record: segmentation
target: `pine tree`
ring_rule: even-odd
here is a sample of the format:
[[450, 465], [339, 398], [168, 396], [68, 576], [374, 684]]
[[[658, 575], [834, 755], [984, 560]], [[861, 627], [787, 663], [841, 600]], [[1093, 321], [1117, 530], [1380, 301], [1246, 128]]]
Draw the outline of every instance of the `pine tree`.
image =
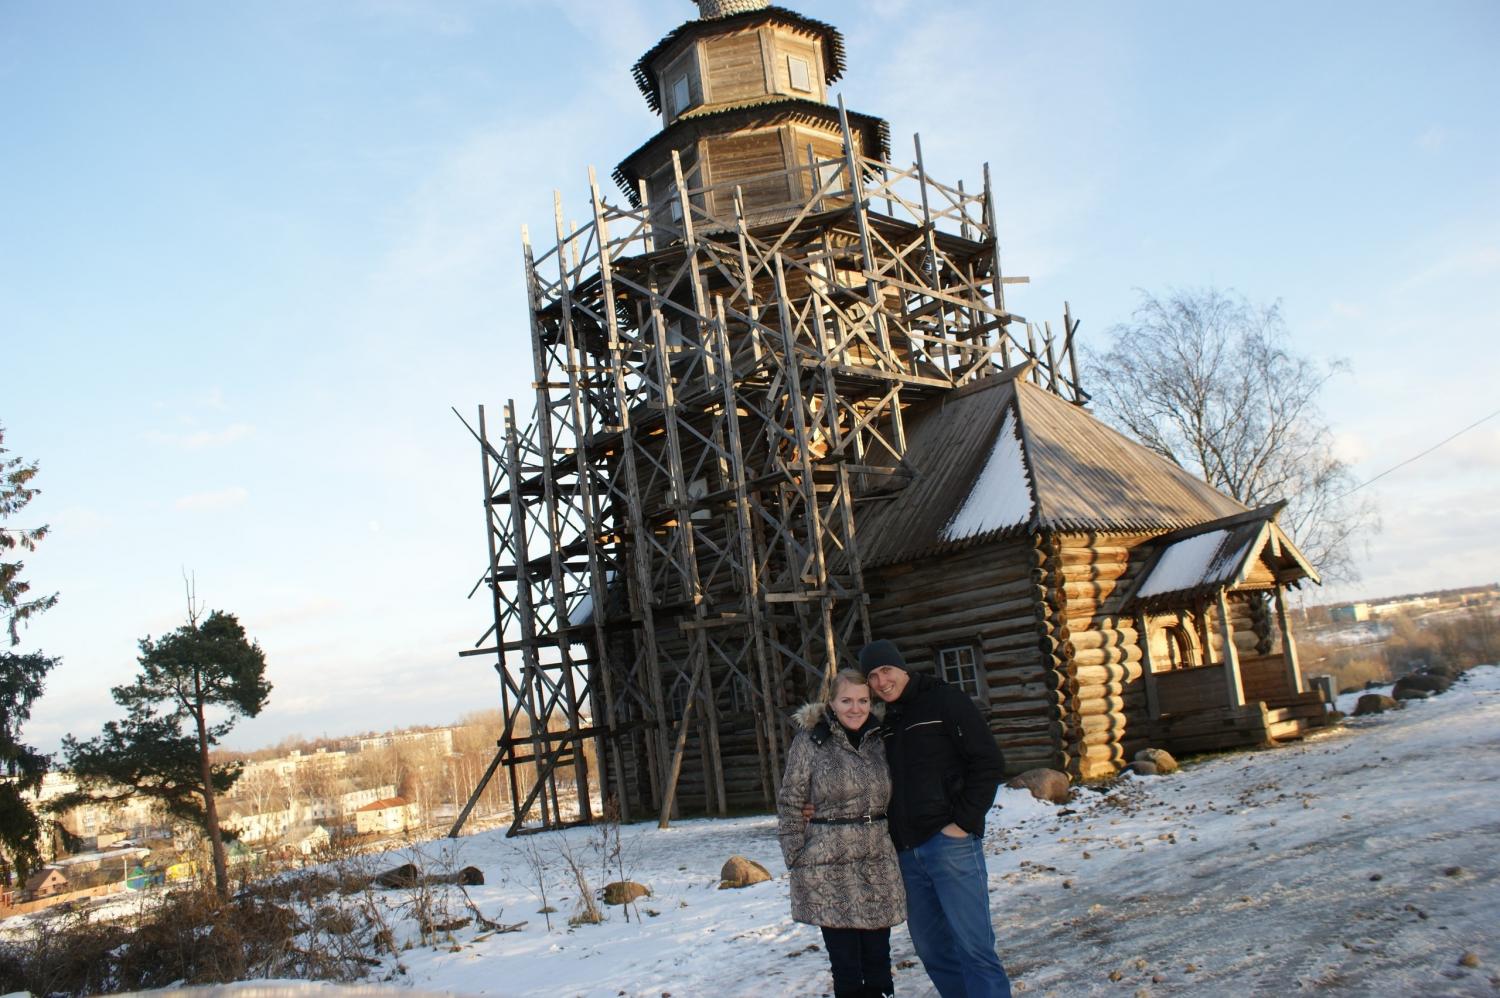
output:
[[[12, 870], [22, 881], [39, 861], [40, 826], [25, 795], [39, 789], [50, 759], [21, 741], [21, 727], [30, 717], [32, 704], [43, 692], [45, 676], [60, 660], [37, 653], [21, 654], [0, 651], [0, 770], [8, 779], [0, 783], [0, 881], [11, 883]], [[19, 624], [51, 608], [58, 600], [57, 594], [27, 599], [31, 586], [21, 578], [24, 562], [0, 560], [0, 613], [4, 614], [11, 647], [19, 643]], [[5, 458], [4, 429], [0, 425], [0, 522], [7, 521], [40, 493], [28, 484], [37, 473], [37, 465], [15, 457]], [[49, 530], [45, 525], [28, 528], [0, 527], [0, 555], [15, 550], [33, 551]]]
[[[51, 608], [59, 598], [56, 593], [47, 596], [25, 599], [31, 586], [19, 577], [25, 563], [0, 560], [0, 613], [4, 614], [12, 647], [19, 642], [18, 626], [26, 620]], [[18, 457], [6, 458], [7, 449], [3, 446], [5, 429], [0, 425], [0, 522], [7, 521], [29, 503], [40, 491], [29, 486], [39, 467]], [[15, 550], [34, 551], [37, 544], [48, 534], [48, 526], [28, 528], [0, 527], [0, 555]]]
[[60, 803], [119, 800], [143, 795], [161, 802], [169, 813], [198, 825], [207, 831], [212, 847], [215, 884], [221, 897], [228, 894], [227, 865], [215, 798], [231, 789], [241, 772], [240, 764], [213, 764], [209, 753], [240, 718], [258, 716], [272, 689], [265, 677], [265, 655], [233, 615], [215, 610], [201, 621], [190, 600], [189, 622], [158, 640], [147, 637], [140, 642], [140, 673], [133, 683], [112, 689], [112, 698], [128, 712], [124, 720], [107, 722], [101, 735], [83, 743], [67, 736], [63, 745], [68, 767], [82, 782], [80, 793]]

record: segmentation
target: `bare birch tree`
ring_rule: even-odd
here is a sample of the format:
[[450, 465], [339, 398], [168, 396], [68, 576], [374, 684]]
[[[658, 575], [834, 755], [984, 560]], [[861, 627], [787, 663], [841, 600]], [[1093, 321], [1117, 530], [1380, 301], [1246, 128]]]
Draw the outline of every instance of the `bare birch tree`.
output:
[[1357, 578], [1353, 546], [1359, 534], [1379, 527], [1373, 503], [1348, 494], [1357, 484], [1347, 463], [1334, 453], [1332, 434], [1319, 406], [1319, 397], [1328, 380], [1347, 366], [1342, 362], [1324, 364], [1291, 349], [1280, 305], [1256, 305], [1234, 292], [1211, 288], [1174, 291], [1163, 300], [1144, 291], [1130, 321], [1111, 328], [1112, 344], [1105, 354], [1091, 358], [1089, 384], [1102, 415], [1149, 447], [1250, 507], [1287, 499], [1283, 525], [1328, 581]]

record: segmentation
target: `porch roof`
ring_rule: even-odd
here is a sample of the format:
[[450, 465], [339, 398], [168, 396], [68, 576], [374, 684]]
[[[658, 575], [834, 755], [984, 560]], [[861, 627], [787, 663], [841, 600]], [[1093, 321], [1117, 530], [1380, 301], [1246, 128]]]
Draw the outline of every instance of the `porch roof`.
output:
[[[1279, 584], [1295, 584], [1305, 578], [1320, 583], [1319, 575], [1275, 521], [1286, 502], [1277, 503], [1170, 533], [1152, 542], [1155, 551], [1123, 601], [1123, 606], [1144, 608], [1177, 603], [1236, 587], [1266, 588]], [[1259, 559], [1270, 569], [1260, 587], [1249, 585], [1249, 575]]]

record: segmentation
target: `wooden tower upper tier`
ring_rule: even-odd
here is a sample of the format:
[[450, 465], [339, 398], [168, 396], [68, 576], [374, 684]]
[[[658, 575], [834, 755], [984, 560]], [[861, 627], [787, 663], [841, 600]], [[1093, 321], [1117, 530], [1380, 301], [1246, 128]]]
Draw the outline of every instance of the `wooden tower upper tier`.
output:
[[[701, 17], [678, 26], [642, 56], [633, 69], [635, 78], [650, 107], [662, 115], [663, 129], [623, 161], [615, 171], [616, 182], [632, 201], [639, 205], [643, 186], [657, 216], [680, 219], [672, 154], [678, 153], [685, 186], [690, 190], [705, 189], [703, 209], [721, 218], [733, 217], [733, 189], [740, 187], [746, 215], [759, 221], [805, 206], [815, 189], [809, 160], [833, 160], [843, 156], [839, 111], [828, 103], [828, 89], [844, 72], [844, 44], [835, 27], [759, 0], [698, 0]], [[888, 132], [884, 120], [852, 112], [848, 116], [857, 155], [888, 159]]]

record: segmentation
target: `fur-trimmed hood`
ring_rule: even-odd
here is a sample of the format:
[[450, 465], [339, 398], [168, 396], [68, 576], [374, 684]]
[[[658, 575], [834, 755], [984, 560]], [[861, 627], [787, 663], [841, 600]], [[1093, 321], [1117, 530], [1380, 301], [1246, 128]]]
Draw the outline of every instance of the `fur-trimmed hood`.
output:
[[[800, 729], [811, 731], [816, 728], [820, 722], [832, 717], [831, 705], [826, 701], [816, 701], [807, 703], [794, 711], [792, 717]], [[878, 722], [883, 722], [887, 705], [883, 701], [873, 700], [871, 706], [871, 715]]]

